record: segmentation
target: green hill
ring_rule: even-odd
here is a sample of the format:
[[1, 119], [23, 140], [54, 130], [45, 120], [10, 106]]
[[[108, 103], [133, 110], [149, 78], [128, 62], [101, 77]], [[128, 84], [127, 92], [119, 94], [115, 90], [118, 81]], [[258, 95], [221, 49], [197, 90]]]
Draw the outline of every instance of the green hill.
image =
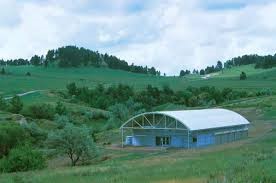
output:
[[[127, 84], [137, 89], [141, 89], [149, 84], [160, 87], [164, 85], [168, 85], [175, 90], [180, 90], [186, 87], [191, 86], [199, 87], [202, 86], [214, 86], [220, 88], [230, 87], [234, 89], [246, 89], [259, 90], [265, 88], [270, 88], [274, 90], [276, 89], [276, 69], [254, 69], [254, 65], [248, 65], [246, 66], [234, 67], [212, 75], [207, 79], [202, 79], [202, 77], [198, 75], [189, 75], [184, 77], [172, 76], [165, 77], [161, 76], [156, 76], [144, 74], [138, 74], [119, 70], [115, 70], [104, 68], [85, 67], [77, 68], [49, 68], [30, 66], [9, 66], [4, 69], [10, 74], [0, 75], [0, 79], [1, 87], [0, 94], [6, 96], [14, 94], [26, 92], [34, 90], [64, 90], [67, 83], [74, 82], [80, 86], [84, 86], [93, 87], [99, 83], [107, 86], [120, 83]], [[239, 81], [239, 75], [241, 71], [246, 72], [248, 79], [244, 81]], [[31, 76], [26, 76], [27, 71], [31, 73]]]
[[[92, 88], [101, 83], [105, 86], [121, 83], [133, 86], [135, 90], [141, 90], [149, 84], [160, 87], [168, 85], [175, 90], [182, 90], [189, 86], [197, 87], [206, 86], [214, 86], [218, 88], [230, 88], [238, 90], [259, 91], [266, 89], [276, 90], [276, 69], [255, 69], [253, 64], [224, 70], [220, 72], [211, 74], [204, 78], [199, 75], [188, 75], [184, 77], [167, 77], [133, 73], [120, 70], [115, 70], [104, 68], [87, 67], [73, 68], [61, 68], [26, 66], [11, 66], [5, 67], [7, 74], [0, 76], [0, 93], [6, 97], [25, 92], [37, 91], [20, 97], [25, 106], [41, 103], [45, 103], [55, 106], [57, 101], [61, 101], [67, 108], [76, 125], [87, 125], [97, 132], [95, 138], [101, 154], [92, 164], [68, 168], [69, 161], [65, 156], [53, 156], [49, 150], [39, 143], [36, 147], [47, 155], [47, 168], [37, 171], [33, 171], [13, 173], [4, 173], [0, 175], [0, 182], [7, 183], [25, 182], [36, 183], [49, 183], [54, 181], [63, 183], [92, 182], [189, 182], [193, 183], [206, 182], [221, 182], [225, 179], [235, 182], [273, 182], [276, 178], [276, 156], [275, 152], [276, 140], [275, 122], [276, 116], [276, 99], [275, 95], [239, 99], [223, 103], [213, 107], [222, 107], [231, 109], [244, 115], [251, 123], [248, 139], [218, 146], [195, 150], [166, 149], [129, 148], [121, 149], [119, 145], [121, 140], [118, 128], [109, 129], [105, 128], [110, 114], [109, 109], [105, 110], [96, 109], [86, 103], [70, 98], [60, 96], [59, 90], [65, 90], [67, 84], [73, 82], [80, 86], [87, 86]], [[44, 130], [49, 131], [57, 128], [56, 122], [51, 119], [33, 119], [28, 116], [27, 120], [35, 123]], [[17, 122], [22, 116], [0, 111], [0, 123], [7, 122]], [[167, 103], [154, 108], [154, 110], [165, 110], [187, 109], [185, 105]], [[239, 76], [243, 70], [247, 75], [247, 80], [240, 81]], [[25, 76], [28, 71], [32, 76]], [[27, 114], [26, 107], [22, 113]]]

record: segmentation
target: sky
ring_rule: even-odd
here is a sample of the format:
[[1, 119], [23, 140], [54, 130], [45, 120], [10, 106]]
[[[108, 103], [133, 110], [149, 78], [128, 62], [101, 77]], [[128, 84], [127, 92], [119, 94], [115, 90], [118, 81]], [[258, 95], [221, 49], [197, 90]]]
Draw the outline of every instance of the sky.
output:
[[46, 54], [47, 50], [67, 45], [74, 45], [114, 55], [125, 60], [130, 64], [153, 66], [170, 75], [177, 75], [181, 69], [199, 69], [214, 64], [219, 60], [225, 61], [233, 57], [248, 54], [257, 54], [261, 55], [274, 54], [276, 49], [276, 0], [270, 0], [162, 0], [41, 0], [0, 0], [0, 58], [6, 59], [17, 58], [29, 58], [35, 54], [41, 55]]

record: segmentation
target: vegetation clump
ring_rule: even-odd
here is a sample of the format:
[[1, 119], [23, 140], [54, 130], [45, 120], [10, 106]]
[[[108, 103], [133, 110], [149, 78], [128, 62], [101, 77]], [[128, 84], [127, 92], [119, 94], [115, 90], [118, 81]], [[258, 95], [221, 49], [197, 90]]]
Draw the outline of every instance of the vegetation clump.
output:
[[246, 73], [242, 71], [240, 75], [240, 80], [246, 80], [247, 78]]
[[42, 154], [42, 153], [36, 150], [32, 147], [28, 145], [22, 145], [24, 146], [19, 146], [11, 150], [7, 157], [3, 158], [0, 162], [1, 162], [0, 170], [3, 172], [13, 172], [24, 171], [40, 169], [44, 168], [46, 166], [45, 159]]
[[69, 159], [70, 157], [71, 162], [71, 166], [76, 166], [79, 161], [83, 161], [84, 162], [91, 159], [96, 157], [97, 155], [97, 149], [93, 139], [91, 130], [88, 127], [84, 126], [80, 126], [82, 127], [75, 126], [71, 123], [67, 123], [63, 129], [57, 130], [54, 131], [49, 133], [47, 141], [49, 148], [53, 148], [56, 152], [56, 153], [68, 156]]

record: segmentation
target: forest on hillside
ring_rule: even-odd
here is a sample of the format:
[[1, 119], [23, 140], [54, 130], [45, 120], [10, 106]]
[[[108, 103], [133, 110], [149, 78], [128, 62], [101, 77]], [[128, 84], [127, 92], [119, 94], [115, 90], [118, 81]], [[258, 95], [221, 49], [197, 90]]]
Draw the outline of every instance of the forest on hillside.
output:
[[[246, 55], [235, 57], [229, 60], [228, 60], [222, 64], [222, 62], [220, 61], [218, 61], [216, 66], [212, 65], [213, 66], [208, 66], [204, 69], [199, 70], [201, 71], [194, 70], [193, 73], [198, 73], [201, 75], [208, 74], [220, 71], [223, 69], [223, 65], [224, 65], [224, 68], [229, 68], [236, 66], [240, 66], [245, 65], [254, 64], [256, 69], [260, 68], [263, 69], [267, 69], [271, 68], [276, 67], [276, 54], [272, 55], [260, 56], [256, 54], [251, 54], [253, 55]], [[182, 76], [183, 74], [185, 75], [182, 70]], [[190, 72], [185, 72], [186, 74]], [[181, 77], [181, 72], [180, 75]]]
[[40, 56], [36, 55], [32, 56], [30, 60], [21, 58], [17, 59], [3, 60], [2, 58], [0, 61], [0, 65], [4, 66], [5, 65], [13, 65], [15, 66], [24, 65], [45, 66], [43, 67], [56, 66], [62, 68], [77, 67], [86, 66], [103, 67], [107, 67], [111, 69], [117, 69], [131, 72], [135, 73], [139, 73], [155, 75], [160, 75], [160, 71], [159, 71], [154, 67], [141, 66], [132, 64], [128, 64], [125, 60], [122, 60], [115, 56], [109, 55], [106, 53], [102, 54], [97, 51], [93, 51], [82, 47], [70, 46], [64, 46], [66, 47], [61, 47], [57, 49], [48, 50], [47, 54]]

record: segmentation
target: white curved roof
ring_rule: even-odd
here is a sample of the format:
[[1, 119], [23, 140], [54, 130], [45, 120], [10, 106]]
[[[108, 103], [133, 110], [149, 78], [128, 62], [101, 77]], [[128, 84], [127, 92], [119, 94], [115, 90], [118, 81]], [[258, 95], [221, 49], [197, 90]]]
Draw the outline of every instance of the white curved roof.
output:
[[233, 111], [224, 109], [202, 109], [198, 110], [192, 110], [170, 111], [159, 111], [155, 113], [157, 113], [166, 115], [172, 117], [176, 119], [180, 122], [182, 123], [191, 130], [198, 130], [214, 128], [218, 128], [230, 126], [244, 125], [249, 124], [249, 121], [239, 114]]

